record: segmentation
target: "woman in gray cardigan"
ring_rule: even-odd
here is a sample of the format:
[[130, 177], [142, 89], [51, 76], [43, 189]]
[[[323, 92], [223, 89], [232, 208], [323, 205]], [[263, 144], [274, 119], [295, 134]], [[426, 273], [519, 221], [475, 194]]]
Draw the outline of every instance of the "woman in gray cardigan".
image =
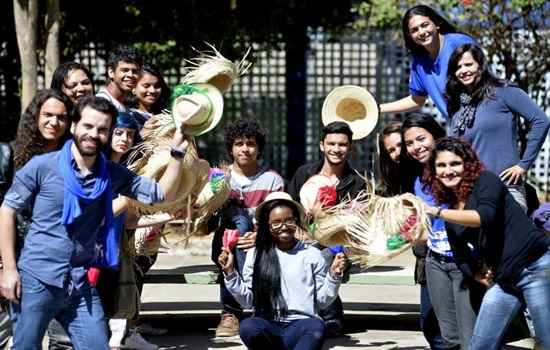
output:
[[[523, 177], [536, 158], [544, 142], [550, 126], [550, 122], [545, 114], [529, 96], [521, 89], [495, 77], [489, 70], [487, 60], [481, 49], [473, 44], [466, 44], [458, 47], [451, 56], [449, 63], [446, 96], [448, 100], [448, 113], [451, 119], [450, 136], [461, 138], [470, 142], [486, 169], [498, 175], [507, 186], [509, 191], [524, 210], [527, 208]], [[523, 155], [518, 148], [518, 117], [523, 118], [529, 129]]]

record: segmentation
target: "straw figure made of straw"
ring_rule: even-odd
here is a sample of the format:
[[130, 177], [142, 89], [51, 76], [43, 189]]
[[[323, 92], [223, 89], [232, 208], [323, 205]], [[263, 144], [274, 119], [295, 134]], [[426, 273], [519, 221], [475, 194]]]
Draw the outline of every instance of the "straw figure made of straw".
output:
[[[382, 263], [401, 253], [409, 248], [411, 243], [419, 239], [425, 230], [431, 230], [430, 220], [420, 199], [410, 193], [387, 198], [376, 195], [369, 185], [367, 188], [358, 194], [356, 198], [346, 200], [333, 207], [323, 211], [315, 217], [315, 229], [311, 234], [312, 238], [327, 246], [336, 245], [348, 246], [350, 259], [358, 263], [363, 267], [371, 267]], [[406, 225], [410, 225], [410, 229], [405, 237], [400, 233]], [[390, 243], [397, 238], [401, 243], [391, 247]], [[411, 218], [415, 219], [411, 226]]]

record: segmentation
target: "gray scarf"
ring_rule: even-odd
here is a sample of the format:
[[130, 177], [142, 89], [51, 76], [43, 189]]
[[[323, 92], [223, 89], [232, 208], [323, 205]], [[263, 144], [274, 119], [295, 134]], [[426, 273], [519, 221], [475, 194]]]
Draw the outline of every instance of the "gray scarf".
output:
[[453, 119], [453, 124], [452, 128], [453, 134], [458, 135], [463, 135], [466, 129], [467, 128], [471, 128], [474, 122], [476, 109], [477, 105], [472, 103], [472, 99], [470, 95], [466, 93], [460, 93], [460, 107], [458, 111], [454, 114]]

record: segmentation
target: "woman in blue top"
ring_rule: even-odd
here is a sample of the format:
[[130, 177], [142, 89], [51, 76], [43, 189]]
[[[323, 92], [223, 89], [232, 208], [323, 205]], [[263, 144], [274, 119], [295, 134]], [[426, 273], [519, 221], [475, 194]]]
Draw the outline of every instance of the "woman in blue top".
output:
[[414, 111], [420, 109], [425, 103], [427, 96], [431, 98], [443, 116], [447, 117], [447, 109], [444, 97], [445, 85], [447, 77], [447, 67], [450, 55], [456, 47], [466, 43], [475, 43], [474, 39], [467, 35], [457, 31], [455, 27], [429, 7], [424, 5], [419, 5], [409, 9], [405, 14], [402, 20], [402, 29], [406, 47], [412, 57], [411, 64], [409, 86], [410, 95], [396, 101], [379, 105], [381, 113], [394, 113]]
[[[526, 211], [527, 205], [522, 178], [535, 159], [543, 144], [550, 127], [550, 121], [545, 114], [523, 90], [495, 77], [489, 70], [485, 56], [480, 48], [470, 43], [458, 47], [450, 57], [446, 91], [449, 115], [451, 119], [451, 135], [462, 138], [470, 142], [480, 159], [488, 170], [500, 176], [515, 199]], [[529, 130], [523, 155], [518, 151], [518, 117], [524, 118]]]
[[[430, 300], [437, 317], [441, 334], [448, 346], [459, 346], [463, 349], [468, 349], [468, 343], [472, 335], [476, 317], [470, 302], [470, 291], [463, 285], [464, 275], [458, 267], [454, 259], [443, 220], [436, 217], [432, 219], [432, 229], [427, 235], [428, 254], [426, 260], [426, 268], [427, 292], [424, 287], [423, 293], [429, 292], [428, 300]], [[403, 122], [401, 131], [403, 142], [401, 163], [407, 171], [416, 175], [414, 182], [414, 194], [433, 206], [435, 202], [430, 186], [422, 182], [422, 172], [426, 171], [431, 154], [435, 147], [435, 141], [445, 136], [445, 132], [432, 117], [421, 114], [413, 114]], [[426, 302], [423, 297], [421, 301]]]

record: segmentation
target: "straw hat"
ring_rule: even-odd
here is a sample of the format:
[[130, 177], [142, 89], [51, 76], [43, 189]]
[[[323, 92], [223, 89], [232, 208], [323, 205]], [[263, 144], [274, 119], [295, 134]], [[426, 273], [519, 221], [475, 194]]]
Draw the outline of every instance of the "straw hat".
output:
[[324, 125], [337, 121], [342, 121], [347, 123], [353, 132], [353, 140], [361, 139], [369, 135], [376, 126], [378, 119], [378, 109], [376, 101], [372, 95], [365, 89], [358, 86], [350, 85], [344, 85], [336, 88], [329, 93], [325, 99], [322, 108], [322, 121]]
[[223, 56], [216, 50], [214, 46], [207, 44], [212, 51], [206, 52], [198, 51], [199, 57], [187, 61], [192, 67], [181, 81], [186, 84], [197, 83], [207, 83], [213, 85], [223, 93], [229, 89], [235, 80], [247, 71], [251, 64], [245, 61], [250, 49], [247, 51], [242, 60], [236, 63], [230, 61]]
[[255, 215], [256, 221], [259, 221], [262, 212], [265, 208], [268, 203], [275, 200], [280, 200], [288, 202], [290, 204], [294, 205], [297, 209], [299, 213], [300, 218], [299, 219], [301, 226], [301, 228], [307, 231], [306, 222], [306, 217], [304, 209], [301, 204], [293, 200], [289, 194], [285, 192], [272, 192], [266, 196], [265, 200], [256, 208], [256, 213]]
[[220, 91], [214, 86], [209, 84], [183, 84], [173, 89], [176, 96], [172, 105], [172, 117], [176, 125], [180, 125], [184, 122], [186, 126], [184, 130], [186, 134], [195, 136], [203, 134], [213, 129], [220, 122], [223, 112], [223, 98]]
[[322, 175], [318, 174], [311, 177], [304, 183], [301, 188], [299, 194], [301, 203], [305, 209], [307, 211], [312, 209], [317, 201], [319, 189], [325, 186], [334, 186], [334, 184], [329, 177]]

